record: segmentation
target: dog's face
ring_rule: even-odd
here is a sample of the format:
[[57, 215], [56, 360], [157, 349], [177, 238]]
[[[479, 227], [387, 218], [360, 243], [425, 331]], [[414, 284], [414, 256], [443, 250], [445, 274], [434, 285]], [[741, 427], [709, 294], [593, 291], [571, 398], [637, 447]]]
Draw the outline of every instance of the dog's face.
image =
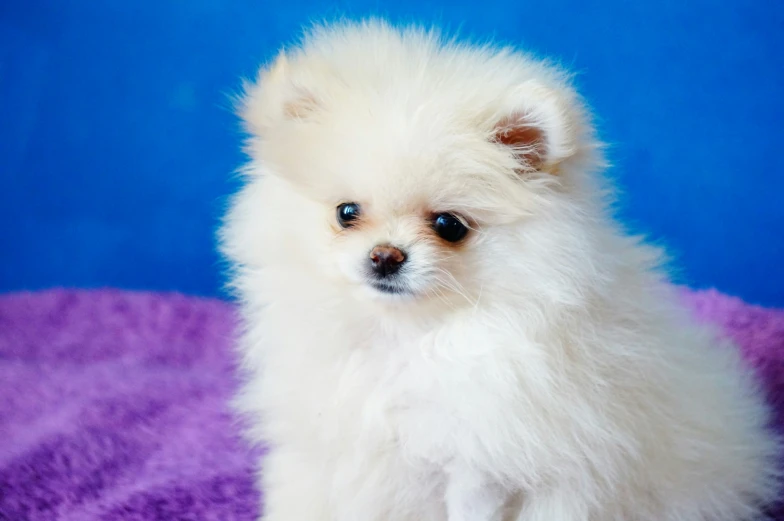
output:
[[[483, 140], [480, 134], [459, 137], [444, 129], [438, 134], [431, 126], [426, 137], [414, 119], [394, 123], [376, 111], [365, 123], [355, 122], [350, 126], [358, 130], [347, 142], [363, 151], [356, 157], [348, 151], [335, 157], [334, 171], [330, 168], [332, 155], [318, 159], [325, 169], [330, 169], [320, 193], [329, 194], [329, 198], [319, 198], [329, 225], [326, 238], [328, 255], [346, 281], [364, 289], [364, 295], [394, 300], [432, 297], [445, 298], [457, 295], [468, 297], [476, 288], [477, 261], [490, 228], [503, 219], [501, 209], [510, 207], [509, 193], [503, 194], [502, 186], [511, 191], [515, 183], [512, 178], [494, 180], [474, 175], [476, 154], [494, 155], [494, 145]], [[467, 153], [468, 148], [478, 148], [473, 154]]]
[[[474, 301], [505, 264], [518, 263], [521, 246], [516, 225], [548, 204], [546, 194], [557, 188], [559, 167], [574, 154], [576, 126], [568, 109], [568, 94], [528, 76], [530, 64], [510, 59], [524, 79], [502, 76], [500, 81], [478, 78], [484, 71], [439, 71], [433, 79], [418, 77], [404, 67], [385, 75], [374, 64], [343, 60], [336, 48], [333, 62], [304, 52], [291, 59], [281, 56], [249, 91], [241, 112], [253, 136], [249, 148], [253, 160], [251, 185], [259, 187], [259, 200], [250, 188], [242, 199], [245, 210], [233, 213], [245, 229], [274, 228], [265, 232], [248, 232], [233, 241], [257, 241], [260, 263], [300, 272], [310, 280], [328, 280], [359, 298], [387, 301]], [[382, 44], [403, 53], [416, 54], [423, 42], [405, 42], [406, 35], [392, 36], [398, 40]], [[468, 55], [463, 58], [481, 68], [479, 57]], [[444, 83], [443, 75], [455, 75], [452, 83]]]
[[[411, 205], [407, 208], [382, 210], [374, 220], [374, 206], [351, 202], [337, 206], [336, 219], [342, 237], [335, 242], [336, 260], [346, 277], [385, 295], [410, 296], [441, 293], [445, 290], [462, 291], [460, 266], [467, 266], [467, 254], [458, 259], [467, 245], [471, 224], [467, 217], [456, 211], [430, 211], [430, 205]], [[365, 221], [369, 225], [367, 230], [359, 229]]]

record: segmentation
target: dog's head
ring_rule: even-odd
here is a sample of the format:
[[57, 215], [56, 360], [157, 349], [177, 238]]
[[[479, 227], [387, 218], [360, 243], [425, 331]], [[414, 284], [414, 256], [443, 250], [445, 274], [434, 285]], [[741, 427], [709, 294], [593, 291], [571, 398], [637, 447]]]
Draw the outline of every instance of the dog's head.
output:
[[575, 172], [590, 169], [597, 161], [596, 148], [582, 105], [559, 70], [510, 51], [444, 45], [435, 34], [415, 30], [399, 31], [382, 24], [370, 23], [314, 31], [298, 50], [280, 55], [246, 90], [240, 112], [249, 132], [250, 182], [240, 195], [228, 220], [226, 249], [240, 264], [297, 274], [311, 281], [328, 280], [351, 289], [354, 295], [386, 300], [476, 301], [485, 286], [519, 285], [511, 267], [542, 271], [570, 249], [549, 233], [523, 236], [549, 220], [552, 226], [559, 226], [550, 207], [562, 200], [567, 208], [580, 183]]

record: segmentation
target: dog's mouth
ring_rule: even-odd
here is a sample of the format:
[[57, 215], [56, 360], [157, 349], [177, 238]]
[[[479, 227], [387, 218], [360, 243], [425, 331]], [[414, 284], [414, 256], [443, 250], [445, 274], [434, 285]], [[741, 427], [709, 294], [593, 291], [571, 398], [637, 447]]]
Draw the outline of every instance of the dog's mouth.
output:
[[372, 288], [381, 293], [389, 295], [409, 295], [412, 293], [409, 287], [403, 284], [381, 280], [369, 281], [369, 284]]

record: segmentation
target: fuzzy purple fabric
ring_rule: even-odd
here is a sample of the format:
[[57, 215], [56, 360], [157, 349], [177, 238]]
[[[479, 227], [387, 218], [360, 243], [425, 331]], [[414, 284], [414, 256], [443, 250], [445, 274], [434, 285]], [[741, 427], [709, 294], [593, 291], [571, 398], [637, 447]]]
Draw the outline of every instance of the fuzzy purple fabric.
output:
[[[231, 305], [224, 302], [171, 294], [58, 290], [0, 296], [0, 520], [135, 521], [170, 520], [254, 521], [262, 501], [253, 486], [254, 455], [240, 441], [227, 402], [236, 385], [231, 344], [236, 316]], [[784, 426], [784, 310], [765, 310], [710, 291], [683, 294], [698, 319], [716, 323], [738, 342], [749, 361], [756, 367], [778, 412], [776, 425]], [[775, 518], [784, 521], [784, 512], [777, 512]]]

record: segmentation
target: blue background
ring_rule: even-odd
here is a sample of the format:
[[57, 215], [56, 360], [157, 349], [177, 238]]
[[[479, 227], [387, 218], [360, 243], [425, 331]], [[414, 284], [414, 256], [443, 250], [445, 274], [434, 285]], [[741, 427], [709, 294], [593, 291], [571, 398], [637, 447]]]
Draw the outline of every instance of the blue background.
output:
[[784, 153], [781, 128], [784, 123], [784, 3], [780, 0], [608, 0], [601, 2], [574, 0], [455, 2], [268, 2], [245, 0], [0, 0], [0, 291], [43, 288], [55, 285], [175, 290], [206, 295], [220, 294], [223, 268], [214, 248], [214, 231], [228, 193], [236, 188], [231, 172], [241, 164], [240, 133], [226, 97], [283, 43], [296, 37], [302, 25], [313, 18], [383, 14], [395, 20], [435, 22], [478, 38], [494, 37], [555, 58], [580, 73], [579, 86], [597, 112], [602, 135], [611, 145], [612, 173], [625, 194], [620, 214], [630, 226], [669, 247], [680, 269], [679, 281], [698, 287], [712, 286], [756, 303], [784, 306]]

